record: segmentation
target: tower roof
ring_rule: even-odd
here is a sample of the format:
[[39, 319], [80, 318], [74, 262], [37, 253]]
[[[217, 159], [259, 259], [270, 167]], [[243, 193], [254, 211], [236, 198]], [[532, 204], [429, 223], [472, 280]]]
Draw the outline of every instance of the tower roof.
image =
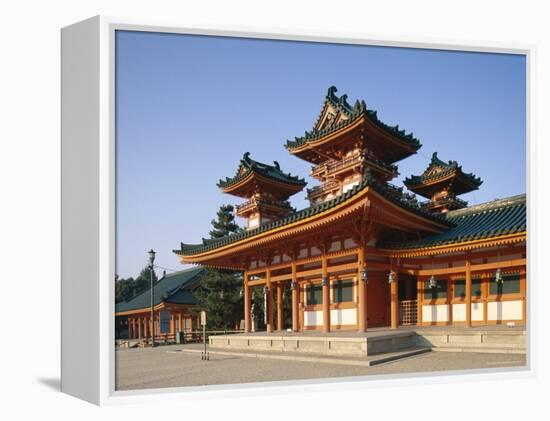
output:
[[480, 178], [471, 173], [465, 173], [456, 161], [451, 161], [445, 162], [439, 159], [436, 152], [434, 151], [430, 164], [421, 175], [412, 175], [403, 181], [406, 187], [410, 190], [424, 197], [430, 198], [432, 194], [441, 190], [447, 186], [455, 194], [463, 194], [478, 189], [482, 182]]
[[[315, 156], [323, 147], [327, 147], [329, 142], [334, 149], [339, 141], [335, 141], [335, 137], [343, 138], [345, 133], [356, 128], [362, 133], [367, 132], [364, 141], [372, 149], [378, 150], [380, 157], [389, 162], [395, 162], [413, 154], [423, 145], [412, 134], [400, 129], [399, 125], [393, 126], [388, 125], [378, 119], [377, 111], [368, 109], [364, 100], [356, 100], [353, 106], [348, 103], [346, 94], [340, 96], [336, 96], [337, 88], [332, 85], [328, 90], [320, 113], [311, 131], [306, 131], [304, 135], [293, 140], [287, 140], [285, 147], [292, 153], [307, 161], [314, 162]], [[359, 136], [353, 136], [356, 140]]]
[[273, 165], [265, 164], [250, 158], [250, 153], [246, 152], [240, 162], [235, 176], [226, 178], [218, 181], [217, 186], [221, 188], [223, 192], [232, 194], [241, 197], [249, 197], [252, 190], [259, 189], [270, 192], [279, 198], [288, 197], [302, 190], [307, 183], [304, 179], [282, 171], [278, 162], [274, 161]]

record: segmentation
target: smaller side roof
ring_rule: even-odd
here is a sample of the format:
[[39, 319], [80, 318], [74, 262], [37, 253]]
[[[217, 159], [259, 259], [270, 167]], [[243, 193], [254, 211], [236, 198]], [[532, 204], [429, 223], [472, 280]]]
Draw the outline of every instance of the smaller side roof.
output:
[[[196, 300], [192, 293], [192, 289], [196, 287], [206, 272], [206, 269], [199, 267], [192, 268], [168, 274], [159, 280], [154, 286], [154, 297], [153, 301], [155, 306], [163, 302], [167, 303], [196, 305]], [[126, 301], [122, 302], [116, 304], [115, 309], [116, 313], [142, 309], [150, 306], [150, 287]]]
[[265, 164], [250, 158], [250, 152], [246, 152], [241, 160], [236, 173], [234, 177], [226, 177], [225, 180], [219, 180], [217, 186], [225, 191], [229, 191], [234, 186], [245, 179], [251, 174], [257, 174], [270, 179], [278, 183], [282, 183], [291, 186], [300, 190], [307, 184], [305, 179], [299, 177], [282, 171], [278, 162], [274, 161], [273, 165]]
[[445, 162], [438, 158], [437, 152], [434, 152], [431, 159], [430, 163], [424, 172], [420, 175], [412, 175], [406, 178], [403, 182], [408, 189], [426, 197], [429, 195], [433, 188], [446, 183], [453, 178], [458, 182], [453, 183], [453, 191], [457, 194], [461, 194], [478, 189], [483, 181], [472, 173], [465, 173], [460, 165], [455, 161], [451, 161]]

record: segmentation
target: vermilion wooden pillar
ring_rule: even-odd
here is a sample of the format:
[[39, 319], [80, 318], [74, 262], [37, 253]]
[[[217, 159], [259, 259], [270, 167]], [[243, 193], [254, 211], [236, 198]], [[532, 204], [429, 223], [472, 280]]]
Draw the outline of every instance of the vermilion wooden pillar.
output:
[[391, 329], [398, 329], [398, 274], [399, 273], [395, 272], [395, 277], [394, 281], [390, 285], [390, 292], [391, 302], [390, 306], [391, 314]]
[[273, 294], [273, 289], [270, 277], [272, 272], [268, 269], [266, 272], [266, 279], [267, 295], [266, 299], [267, 311], [267, 324], [266, 329], [268, 333], [272, 333], [274, 330]]
[[283, 330], [283, 295], [282, 293], [283, 289], [281, 284], [279, 283], [277, 286], [277, 330], [280, 332], [284, 331]]
[[367, 328], [367, 311], [366, 313], [367, 302], [366, 291], [367, 287], [366, 282], [363, 278], [363, 271], [366, 270], [364, 259], [364, 251], [361, 247], [358, 252], [358, 264], [357, 281], [358, 303], [358, 332], [365, 332]]
[[329, 333], [330, 331], [330, 283], [328, 275], [327, 262], [326, 256], [323, 250], [322, 263], [322, 293], [323, 323], [323, 333]]
[[148, 339], [149, 337], [149, 320], [146, 316], [143, 320], [144, 324], [144, 338]]
[[245, 332], [248, 333], [251, 331], [251, 303], [250, 288], [248, 284], [248, 275], [246, 271], [244, 274], [244, 286], [243, 284], [244, 292], [244, 310]]
[[422, 324], [422, 310], [424, 283], [424, 279], [419, 276], [417, 279], [417, 326], [423, 325]]
[[135, 327], [134, 324], [134, 319], [132, 318], [128, 318], [128, 336], [130, 339], [134, 338]]
[[137, 318], [137, 338], [141, 339], [142, 337], [142, 318]]
[[469, 253], [467, 253], [466, 260], [465, 286], [465, 294], [466, 316], [466, 326], [471, 328], [471, 258]]
[[296, 278], [296, 265], [293, 261], [291, 266], [292, 274], [292, 282], [291, 286], [292, 290], [292, 330], [295, 332], [299, 331], [299, 285]]

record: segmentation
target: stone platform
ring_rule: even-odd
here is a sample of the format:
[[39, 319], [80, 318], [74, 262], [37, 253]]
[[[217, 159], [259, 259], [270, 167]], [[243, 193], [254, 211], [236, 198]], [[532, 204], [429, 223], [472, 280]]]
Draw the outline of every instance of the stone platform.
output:
[[344, 336], [336, 334], [323, 335], [299, 334], [292, 335], [286, 334], [282, 335], [270, 334], [244, 334], [213, 336], [209, 338], [210, 347], [217, 348], [234, 349], [252, 351], [273, 351], [299, 353], [311, 353], [332, 356], [365, 357], [369, 355], [398, 351], [416, 346], [416, 336], [414, 332], [395, 332], [370, 337], [364, 336]]
[[312, 354], [329, 356], [364, 357], [380, 354], [392, 353], [410, 349], [428, 348], [434, 351], [472, 352], [493, 353], [526, 353], [526, 331], [522, 328], [508, 328], [501, 326], [474, 328], [448, 327], [403, 327], [393, 331], [388, 328], [375, 328], [363, 333], [342, 331], [325, 334], [318, 332], [290, 333], [289, 332], [277, 333], [258, 332], [254, 333], [211, 336], [208, 343], [213, 349], [258, 352], [289, 352], [295, 354]]
[[420, 346], [431, 347], [432, 351], [467, 352], [496, 353], [515, 353], [526, 354], [527, 338], [526, 332], [523, 328], [515, 329], [508, 329], [504, 328], [498, 329], [483, 328], [459, 329], [434, 329], [426, 328], [417, 330], [417, 344]]

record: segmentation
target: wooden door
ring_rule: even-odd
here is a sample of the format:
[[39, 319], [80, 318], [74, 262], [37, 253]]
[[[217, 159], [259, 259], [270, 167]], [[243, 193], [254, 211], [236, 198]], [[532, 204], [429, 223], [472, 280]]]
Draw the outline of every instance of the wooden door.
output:
[[367, 327], [382, 327], [388, 325], [386, 312], [387, 302], [387, 283], [385, 280], [383, 272], [369, 272], [369, 279], [367, 289]]

